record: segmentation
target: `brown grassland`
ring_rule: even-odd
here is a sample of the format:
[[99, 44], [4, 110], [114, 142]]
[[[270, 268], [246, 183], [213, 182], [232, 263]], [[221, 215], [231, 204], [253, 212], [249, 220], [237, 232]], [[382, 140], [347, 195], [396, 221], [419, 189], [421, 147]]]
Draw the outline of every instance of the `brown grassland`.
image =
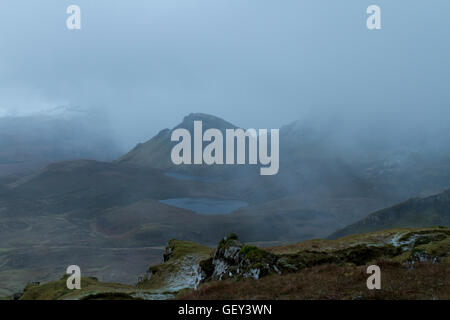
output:
[[381, 260], [374, 263], [381, 267], [381, 290], [367, 290], [366, 281], [369, 276], [366, 272], [366, 266], [339, 265], [331, 264], [317, 266], [305, 269], [300, 272], [282, 275], [272, 275], [256, 280], [232, 281], [219, 281], [202, 284], [197, 291], [191, 290], [183, 290], [176, 298], [186, 300], [207, 299], [228, 299], [232, 300], [247, 299], [274, 299], [278, 300], [291, 299], [299, 300], [310, 299], [331, 299], [336, 300], [359, 299], [397, 299], [401, 300], [422, 299], [450, 299], [450, 264], [446, 263], [435, 264], [427, 263], [414, 264], [414, 268], [390, 261]]

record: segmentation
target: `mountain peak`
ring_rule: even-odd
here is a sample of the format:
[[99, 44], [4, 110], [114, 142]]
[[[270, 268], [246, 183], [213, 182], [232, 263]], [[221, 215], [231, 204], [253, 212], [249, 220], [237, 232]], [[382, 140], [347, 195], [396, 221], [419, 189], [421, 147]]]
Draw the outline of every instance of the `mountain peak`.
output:
[[171, 168], [174, 166], [170, 158], [170, 153], [174, 143], [170, 140], [171, 132], [176, 129], [181, 128], [188, 130], [193, 135], [194, 121], [202, 121], [203, 130], [214, 128], [223, 132], [227, 129], [236, 129], [236, 126], [218, 117], [203, 113], [191, 113], [184, 117], [182, 122], [172, 129], [164, 129], [151, 139], [144, 143], [139, 144], [132, 150], [117, 160], [120, 163], [131, 163], [140, 166], [146, 166], [161, 169], [166, 169]]
[[192, 129], [194, 121], [202, 121], [203, 126], [207, 128], [216, 128], [220, 130], [233, 129], [237, 128], [236, 126], [226, 121], [221, 118], [208, 114], [202, 113], [191, 113], [184, 117], [182, 122], [177, 126], [173, 129], [181, 128]]

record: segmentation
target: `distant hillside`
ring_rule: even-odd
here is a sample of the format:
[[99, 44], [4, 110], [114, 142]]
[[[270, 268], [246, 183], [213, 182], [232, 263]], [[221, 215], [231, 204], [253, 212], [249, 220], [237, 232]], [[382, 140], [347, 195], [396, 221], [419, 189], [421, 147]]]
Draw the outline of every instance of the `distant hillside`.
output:
[[0, 117], [0, 176], [8, 174], [27, 172], [44, 167], [53, 162], [78, 159], [88, 159], [109, 161], [120, 155], [120, 150], [114, 142], [105, 126], [93, 116], [88, 113], [77, 113], [68, 115], [50, 115], [42, 114], [18, 117]]
[[374, 212], [367, 217], [340, 230], [333, 233], [329, 238], [333, 239], [352, 234], [356, 234], [381, 230], [390, 228], [405, 227], [420, 227], [435, 226], [439, 225], [444, 226], [450, 226], [450, 189], [442, 193], [424, 198], [415, 198], [388, 208]]

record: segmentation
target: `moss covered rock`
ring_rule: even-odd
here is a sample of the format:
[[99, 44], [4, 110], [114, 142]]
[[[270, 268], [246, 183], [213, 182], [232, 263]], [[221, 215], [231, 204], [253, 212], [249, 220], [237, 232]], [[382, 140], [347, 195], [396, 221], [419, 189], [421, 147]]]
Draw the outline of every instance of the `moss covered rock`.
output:
[[278, 259], [277, 256], [254, 246], [245, 245], [240, 242], [235, 234], [231, 234], [220, 241], [213, 258], [202, 262], [200, 265], [202, 269], [203, 280], [221, 280], [229, 278], [241, 279], [242, 278], [250, 278], [257, 279], [265, 275], [273, 273], [280, 273], [276, 265]]

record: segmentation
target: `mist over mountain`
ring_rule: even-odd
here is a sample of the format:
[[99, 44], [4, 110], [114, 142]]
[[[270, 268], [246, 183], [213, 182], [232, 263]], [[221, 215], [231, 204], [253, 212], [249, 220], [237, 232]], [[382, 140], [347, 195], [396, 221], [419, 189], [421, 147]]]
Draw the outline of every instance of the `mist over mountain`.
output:
[[44, 112], [40, 112], [28, 115], [0, 117], [0, 175], [3, 175], [35, 170], [57, 161], [77, 159], [112, 160], [118, 156], [121, 152], [112, 135], [111, 129], [107, 125], [104, 120], [94, 113], [77, 108], [61, 107]]
[[[110, 270], [102, 273], [102, 280], [131, 282], [131, 275], [124, 266], [123, 260], [116, 250], [123, 250], [128, 259], [136, 262], [134, 274], [142, 271], [145, 265], [142, 260], [157, 262], [160, 256], [160, 247], [173, 237], [211, 245], [230, 232], [239, 233], [244, 241], [268, 245], [325, 237], [364, 218], [369, 214], [416, 196], [444, 190], [449, 187], [450, 176], [446, 149], [426, 153], [419, 143], [415, 148], [398, 149], [394, 147], [376, 157], [357, 157], [338, 148], [333, 139], [333, 129], [300, 120], [283, 126], [280, 130], [280, 169], [277, 175], [261, 176], [255, 166], [227, 166], [187, 165], [178, 169], [170, 160], [170, 152], [174, 143], [170, 141], [171, 131], [177, 128], [192, 130], [193, 120], [202, 120], [204, 128], [230, 129], [237, 126], [216, 116], [200, 113], [191, 113], [172, 129], [165, 129], [149, 140], [121, 156], [112, 157], [111, 161], [82, 160], [77, 156], [82, 153], [93, 156], [106, 156], [110, 140], [95, 139], [95, 130], [81, 130], [84, 122], [44, 117], [31, 118], [30, 128], [46, 128], [51, 136], [58, 132], [59, 136], [40, 145], [35, 142], [36, 154], [47, 155], [47, 162], [57, 156], [73, 158], [71, 160], [53, 163], [40, 170], [12, 179], [0, 180], [0, 240], [8, 250], [0, 254], [0, 280], [13, 272], [22, 274], [19, 281], [11, 284], [7, 288], [17, 288], [30, 279], [53, 280], [57, 271], [70, 263], [74, 256], [89, 274], [97, 275], [97, 270], [109, 264]], [[240, 203], [240, 207], [221, 212], [205, 209], [197, 211], [195, 203], [203, 202], [204, 207]], [[413, 226], [427, 226], [432, 220], [412, 218], [417, 222]], [[444, 212], [436, 211], [437, 220], [445, 224]], [[81, 134], [73, 136], [73, 128], [78, 128]], [[69, 128], [72, 135], [64, 135], [64, 128]], [[408, 209], [405, 214], [416, 217], [415, 213]], [[47, 153], [49, 142], [56, 147]], [[70, 152], [65, 153], [64, 145], [70, 145]], [[403, 219], [393, 225], [401, 227]], [[102, 259], [97, 258], [102, 251]]]
[[[1, 0], [0, 5], [0, 298], [22, 290], [28, 282], [58, 280], [56, 288], [65, 288], [61, 276], [69, 265], [80, 265], [84, 277], [96, 277], [100, 280], [135, 284], [138, 275], [147, 274], [148, 266], [168, 262], [153, 270], [160, 273], [147, 284], [162, 278], [172, 282], [178, 262], [182, 272], [197, 275], [199, 259], [186, 258], [187, 252], [200, 250], [203, 258], [213, 259], [209, 248], [233, 233], [237, 263], [228, 266], [238, 276], [244, 261], [252, 274], [264, 264], [290, 269], [301, 279], [303, 267], [313, 277], [295, 287], [292, 281], [278, 282], [290, 290], [308, 288], [321, 298], [329, 299], [329, 292], [318, 286], [326, 273], [333, 291], [343, 291], [338, 285], [352, 277], [365, 291], [366, 270], [349, 267], [348, 262], [369, 263], [374, 256], [396, 259], [383, 264], [392, 272], [382, 272], [395, 280], [401, 274], [409, 285], [419, 287], [434, 299], [428, 283], [438, 286], [445, 278], [424, 264], [421, 269], [431, 271], [416, 279], [412, 269], [417, 261], [427, 261], [448, 277], [445, 267], [433, 263], [450, 259], [448, 230], [434, 225], [449, 226], [450, 190], [450, 34], [449, 21], [450, 1], [380, 1], [382, 29], [367, 29], [367, 5], [364, 1], [174, 0], [144, 1], [78, 0], [81, 29], [68, 29], [67, 0]], [[203, 129], [279, 129], [279, 166], [276, 175], [260, 175], [261, 165], [175, 165], [171, 159], [173, 131], [182, 127], [192, 135], [195, 120], [202, 121]], [[252, 246], [269, 247], [285, 252], [276, 258]], [[330, 242], [321, 239], [381, 230], [375, 234], [360, 235]], [[360, 299], [362, 294], [338, 292], [339, 297]], [[419, 230], [384, 230], [384, 228], [424, 227]], [[277, 294], [283, 290], [275, 283], [267, 286]], [[177, 245], [164, 250], [169, 240]], [[263, 260], [249, 261], [247, 254]], [[211, 262], [203, 266], [211, 272]], [[410, 286], [406, 296], [414, 296]], [[399, 291], [395, 281], [391, 289]]]

